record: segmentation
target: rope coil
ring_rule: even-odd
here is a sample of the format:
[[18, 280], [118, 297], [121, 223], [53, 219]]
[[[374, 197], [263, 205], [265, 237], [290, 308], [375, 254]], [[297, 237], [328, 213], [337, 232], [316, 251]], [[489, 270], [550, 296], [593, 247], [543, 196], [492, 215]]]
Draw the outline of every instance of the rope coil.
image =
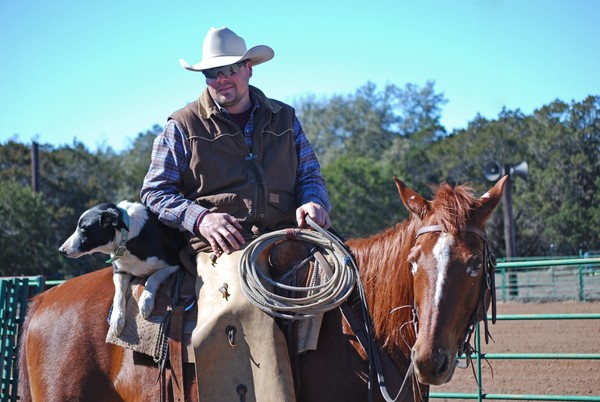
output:
[[[265, 234], [251, 242], [245, 249], [239, 264], [239, 277], [242, 291], [251, 303], [266, 313], [272, 316], [291, 320], [306, 319], [322, 314], [335, 308], [342, 304], [351, 293], [357, 280], [357, 270], [350, 256], [342, 242], [333, 235], [316, 225], [308, 216], [306, 221], [315, 230], [301, 229], [294, 230], [295, 239], [314, 245], [311, 255], [293, 268], [286, 275], [294, 273], [302, 266], [314, 259], [314, 252], [319, 250], [330, 264], [315, 264], [326, 273], [324, 283], [297, 287], [276, 281], [260, 271], [255, 262], [262, 253], [278, 242], [289, 239], [289, 230], [276, 231]], [[305, 297], [285, 297], [276, 293], [278, 289], [290, 292], [306, 293]]]

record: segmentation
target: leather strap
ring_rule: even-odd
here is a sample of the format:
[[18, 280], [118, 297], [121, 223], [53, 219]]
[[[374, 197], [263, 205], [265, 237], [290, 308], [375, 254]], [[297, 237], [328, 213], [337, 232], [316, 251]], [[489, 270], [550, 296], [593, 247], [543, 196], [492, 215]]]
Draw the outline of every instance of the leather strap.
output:
[[175, 306], [172, 312], [169, 343], [169, 359], [171, 367], [171, 385], [173, 393], [174, 402], [185, 402], [185, 397], [183, 371], [183, 358], [182, 353], [184, 312], [185, 306]]
[[[406, 383], [408, 379], [412, 379], [413, 373], [412, 362], [407, 370], [406, 375], [403, 377], [388, 355], [375, 345], [375, 342], [369, 339], [369, 335], [365, 329], [365, 323], [357, 317], [346, 300], [339, 307], [344, 317], [352, 329], [364, 351], [367, 356], [369, 356], [368, 349], [373, 346], [377, 355], [375, 359], [381, 363], [380, 369], [374, 361], [377, 373], [379, 389], [385, 400], [405, 401], [410, 399], [408, 393], [411, 392], [410, 382]], [[320, 252], [315, 252], [315, 259], [327, 270], [329, 275], [333, 274], [326, 259]], [[398, 390], [397, 398], [392, 399], [389, 395], [388, 389]]]
[[[401, 391], [395, 400], [400, 401], [409, 400], [408, 393], [411, 389], [405, 382], [406, 377], [403, 378], [397, 367], [396, 367], [387, 354], [376, 348], [375, 352], [379, 354], [380, 358], [383, 378], [385, 378], [385, 384], [378, 384], [386, 388]], [[341, 312], [355, 334], [364, 351], [368, 355], [369, 342], [368, 337], [364, 328], [364, 324], [356, 316], [346, 301], [340, 307]], [[406, 374], [410, 377], [412, 367], [412, 364]]]

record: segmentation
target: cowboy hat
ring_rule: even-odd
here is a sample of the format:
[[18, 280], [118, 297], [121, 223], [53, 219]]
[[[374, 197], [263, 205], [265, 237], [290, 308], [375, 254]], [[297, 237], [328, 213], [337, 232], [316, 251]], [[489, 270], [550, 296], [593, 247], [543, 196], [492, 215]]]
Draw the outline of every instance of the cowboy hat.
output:
[[218, 28], [210, 28], [203, 43], [202, 56], [201, 62], [194, 65], [190, 65], [183, 59], [179, 60], [181, 66], [186, 69], [192, 71], [200, 71], [213, 68], [220, 67], [236, 63], [242, 60], [250, 59], [253, 66], [268, 61], [274, 57], [274, 52], [269, 46], [263, 45], [255, 46], [247, 50], [244, 39], [240, 37], [232, 31], [226, 27]]

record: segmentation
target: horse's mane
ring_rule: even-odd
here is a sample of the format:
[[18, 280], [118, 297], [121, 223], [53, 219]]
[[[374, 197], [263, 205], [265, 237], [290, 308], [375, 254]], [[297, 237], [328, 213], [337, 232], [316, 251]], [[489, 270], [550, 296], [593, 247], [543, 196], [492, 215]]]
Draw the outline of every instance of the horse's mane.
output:
[[[402, 359], [398, 354], [398, 347], [405, 356], [409, 356], [411, 346], [416, 339], [412, 323], [413, 317], [412, 313], [414, 296], [411, 268], [408, 262], [408, 256], [416, 241], [416, 230], [422, 226], [422, 222], [411, 214], [410, 218], [380, 233], [364, 238], [349, 240], [348, 244], [357, 261], [367, 296], [367, 300], [379, 344], [397, 360]], [[453, 187], [446, 182], [434, 189], [435, 195], [430, 204], [430, 210], [427, 216], [427, 220], [442, 226], [445, 231], [455, 233], [469, 222], [471, 211], [476, 203], [472, 188], [464, 185]]]
[[441, 225], [444, 231], [454, 234], [468, 224], [470, 218], [470, 214], [477, 201], [473, 194], [473, 190], [470, 186], [464, 185], [453, 187], [446, 183], [442, 183], [435, 191], [435, 195], [432, 201], [430, 202], [431, 208], [430, 214], [435, 216], [436, 224]]

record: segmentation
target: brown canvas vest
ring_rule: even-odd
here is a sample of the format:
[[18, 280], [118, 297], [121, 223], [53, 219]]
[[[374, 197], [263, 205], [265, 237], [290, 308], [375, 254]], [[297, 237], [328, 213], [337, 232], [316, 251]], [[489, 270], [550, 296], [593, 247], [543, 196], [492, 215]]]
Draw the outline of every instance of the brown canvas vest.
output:
[[221, 113], [206, 89], [198, 100], [175, 112], [170, 118], [175, 119], [187, 136], [191, 153], [190, 166], [183, 176], [184, 196], [213, 212], [223, 212], [232, 215], [247, 229], [255, 233], [293, 226], [297, 205], [294, 191], [298, 161], [294, 143], [294, 132], [293, 127], [294, 109], [280, 102], [268, 99], [256, 88], [250, 87], [253, 98], [259, 105], [254, 117], [254, 127], [253, 148], [249, 148], [243, 134], [235, 124]]

